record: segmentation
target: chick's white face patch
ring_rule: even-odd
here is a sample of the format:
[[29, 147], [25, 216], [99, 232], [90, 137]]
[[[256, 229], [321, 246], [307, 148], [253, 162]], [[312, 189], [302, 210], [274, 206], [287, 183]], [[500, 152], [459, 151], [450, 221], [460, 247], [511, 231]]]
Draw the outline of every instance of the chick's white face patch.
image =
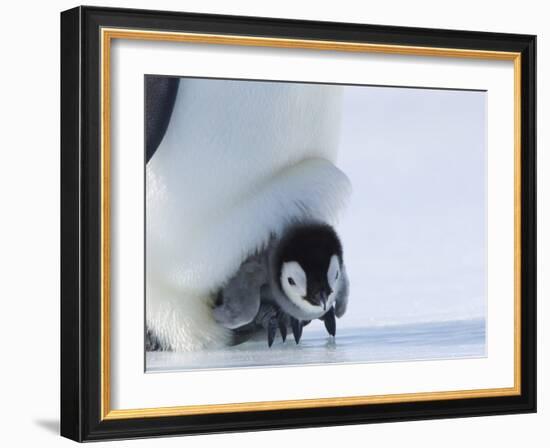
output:
[[304, 271], [298, 262], [294, 261], [284, 262], [281, 271], [281, 282], [282, 288], [287, 297], [296, 304], [300, 306], [302, 302], [303, 302], [307, 292], [307, 278]]
[[333, 291], [335, 291], [338, 289], [336, 287], [339, 283], [341, 275], [340, 268], [340, 264], [337, 255], [332, 255], [327, 273], [327, 277], [328, 283]]

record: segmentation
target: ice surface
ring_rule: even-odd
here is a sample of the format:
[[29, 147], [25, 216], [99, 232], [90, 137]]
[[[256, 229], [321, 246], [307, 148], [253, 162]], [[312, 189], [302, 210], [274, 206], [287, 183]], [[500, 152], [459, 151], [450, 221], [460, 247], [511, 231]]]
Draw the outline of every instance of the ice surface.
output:
[[425, 360], [482, 357], [486, 356], [486, 330], [485, 319], [466, 320], [385, 326], [365, 328], [344, 328], [338, 331], [335, 339], [329, 337], [322, 327], [305, 327], [302, 340], [296, 346], [291, 333], [284, 344], [279, 335], [270, 349], [267, 345], [267, 339], [264, 335], [239, 345], [223, 349], [188, 353], [162, 352], [147, 352], [146, 357], [146, 367], [148, 372], [159, 372], [196, 369], [209, 369], [280, 366], [335, 363], [365, 363], [416, 360]]

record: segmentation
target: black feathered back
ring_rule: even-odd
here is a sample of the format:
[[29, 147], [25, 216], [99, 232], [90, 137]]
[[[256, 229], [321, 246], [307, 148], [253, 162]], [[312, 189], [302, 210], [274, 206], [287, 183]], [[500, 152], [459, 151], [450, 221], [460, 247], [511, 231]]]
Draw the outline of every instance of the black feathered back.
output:
[[179, 79], [174, 77], [147, 75], [145, 79], [145, 131], [146, 163], [151, 159], [164, 136], [170, 120], [175, 102], [176, 97], [179, 84]]

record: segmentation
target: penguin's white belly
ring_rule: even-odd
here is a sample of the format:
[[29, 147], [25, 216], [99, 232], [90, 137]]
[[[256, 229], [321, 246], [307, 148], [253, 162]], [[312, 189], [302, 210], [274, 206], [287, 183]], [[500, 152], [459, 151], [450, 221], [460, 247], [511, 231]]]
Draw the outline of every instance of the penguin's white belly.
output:
[[206, 295], [200, 295], [193, 292], [188, 292], [177, 289], [171, 289], [160, 279], [150, 278], [146, 289], [147, 297], [147, 303], [146, 310], [148, 327], [153, 330], [156, 338], [171, 349], [177, 351], [190, 351], [219, 346], [227, 345], [231, 340], [231, 333], [216, 323], [212, 317], [211, 310], [211, 298]]
[[192, 350], [228, 344], [231, 340], [230, 332], [216, 323], [211, 314], [213, 297], [250, 254], [266, 245], [271, 234], [279, 234], [290, 220], [308, 218], [334, 223], [350, 192], [349, 180], [335, 165], [339, 119], [339, 88], [327, 86], [195, 80], [182, 80], [171, 120], [164, 139], [147, 166], [146, 225], [147, 232], [146, 251], [146, 317], [148, 326], [162, 342], [175, 350]]

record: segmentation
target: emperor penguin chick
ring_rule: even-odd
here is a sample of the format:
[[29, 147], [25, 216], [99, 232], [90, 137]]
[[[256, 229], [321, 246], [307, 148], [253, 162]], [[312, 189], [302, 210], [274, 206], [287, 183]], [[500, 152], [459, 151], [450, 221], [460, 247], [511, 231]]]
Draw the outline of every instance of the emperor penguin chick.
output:
[[304, 326], [314, 319], [322, 319], [328, 332], [333, 337], [336, 333], [336, 317], [340, 318], [346, 312], [349, 290], [349, 284], [343, 259], [342, 245], [334, 229], [328, 224], [316, 222], [302, 222], [289, 225], [279, 238], [273, 237], [268, 247], [247, 259], [218, 295], [218, 300], [213, 311], [215, 319], [224, 326], [234, 330], [240, 336], [249, 334], [260, 328], [266, 328], [268, 337], [268, 345], [271, 346], [278, 329], [285, 341], [288, 327], [292, 330], [296, 343], [299, 343]]

